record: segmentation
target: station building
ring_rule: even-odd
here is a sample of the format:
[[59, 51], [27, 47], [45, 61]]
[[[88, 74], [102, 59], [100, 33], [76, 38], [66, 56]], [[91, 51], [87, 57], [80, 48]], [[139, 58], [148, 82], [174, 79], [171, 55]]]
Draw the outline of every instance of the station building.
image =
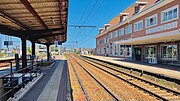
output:
[[99, 28], [99, 33], [96, 37], [96, 55], [110, 56], [130, 59], [133, 60], [146, 62], [151, 63], [167, 63], [180, 64], [180, 8], [179, 10], [180, 4], [179, 0], [137, 0], [137, 1], [111, 20], [108, 24], [104, 24], [104, 28]]

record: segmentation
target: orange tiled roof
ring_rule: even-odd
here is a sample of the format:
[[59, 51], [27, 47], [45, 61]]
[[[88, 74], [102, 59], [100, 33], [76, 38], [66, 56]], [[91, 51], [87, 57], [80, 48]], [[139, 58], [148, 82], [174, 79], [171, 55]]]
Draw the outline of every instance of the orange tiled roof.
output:
[[[137, 2], [147, 2], [147, 4], [140, 10], [146, 9], [147, 8], [153, 4], [157, 1], [159, 0], [137, 0], [134, 4], [130, 6], [122, 12], [120, 13], [128, 13], [128, 17], [129, 17], [133, 16], [135, 9], [133, 5]], [[109, 24], [111, 24], [111, 26], [109, 27], [111, 27], [119, 23], [120, 21], [120, 20], [119, 16], [115, 16], [110, 22], [109, 20]]]

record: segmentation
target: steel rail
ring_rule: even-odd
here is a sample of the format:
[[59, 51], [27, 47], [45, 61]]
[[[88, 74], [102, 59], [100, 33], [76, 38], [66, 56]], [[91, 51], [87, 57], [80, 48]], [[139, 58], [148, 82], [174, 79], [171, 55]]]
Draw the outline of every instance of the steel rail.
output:
[[120, 73], [134, 78], [145, 82], [147, 83], [155, 86], [165, 90], [169, 92], [171, 92], [176, 95], [179, 95], [180, 93], [180, 92], [176, 91], [160, 85], [154, 83], [138, 77], [127, 73], [123, 72], [119, 70], [114, 69], [102, 64], [103, 63], [97, 63], [97, 61], [95, 62], [96, 61], [92, 61], [94, 63], [92, 63], [90, 63], [90, 62], [81, 58], [78, 58], [86, 62], [87, 63], [88, 63], [99, 69], [104, 71], [105, 72], [110, 74], [128, 83], [129, 83], [134, 86], [139, 88], [140, 89], [145, 90], [143, 91], [147, 92], [152, 95], [156, 96], [156, 97], [165, 101], [166, 101], [170, 100], [163, 97], [148, 90], [138, 85], [127, 80], [112, 73], [106, 70], [101, 68], [98, 66], [94, 64], [92, 64], [95, 63], [105, 67], [109, 69], [113, 70]]
[[[114, 69], [113, 67], [109, 67], [106, 65], [104, 65], [100, 63], [96, 62], [98, 64], [107, 68], [115, 71], [126, 75], [136, 79], [138, 79], [142, 81], [146, 82], [152, 85], [155, 85], [156, 86], [164, 89], [174, 93], [180, 95], [180, 92], [176, 91], [161, 85], [155, 83], [147, 80], [134, 75], [124, 72], [120, 70]], [[88, 60], [93, 62], [95, 62], [89, 59]]]
[[92, 75], [82, 64], [81, 66], [81, 62], [80, 64], [76, 59], [72, 58], [83, 68], [83, 70], [89, 74], [100, 86], [104, 88], [104, 90], [108, 92], [114, 99], [116, 101], [122, 100], [119, 98], [115, 95], [103, 84]]
[[78, 79], [78, 82], [82, 90], [86, 97], [86, 100], [89, 101], [90, 101], [90, 99], [87, 93], [87, 92], [84, 87], [80, 78], [79, 77], [79, 76], [76, 71], [70, 59], [69, 59], [71, 66], [72, 67], [77, 79]]

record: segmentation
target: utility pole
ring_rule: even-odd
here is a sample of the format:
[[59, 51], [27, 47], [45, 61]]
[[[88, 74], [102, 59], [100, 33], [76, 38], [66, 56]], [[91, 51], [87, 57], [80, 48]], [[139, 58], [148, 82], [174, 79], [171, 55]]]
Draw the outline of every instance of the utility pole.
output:
[[7, 43], [7, 47], [8, 57], [10, 56], [9, 49], [10, 40], [10, 36], [7, 36], [7, 41], [8, 39]]

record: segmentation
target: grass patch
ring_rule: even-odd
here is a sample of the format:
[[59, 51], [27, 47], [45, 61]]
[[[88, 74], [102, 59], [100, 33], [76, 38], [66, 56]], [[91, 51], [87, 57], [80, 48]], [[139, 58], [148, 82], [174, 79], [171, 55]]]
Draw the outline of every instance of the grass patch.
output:
[[68, 56], [67, 53], [66, 55], [65, 53], [64, 56], [67, 60]]
[[165, 85], [166, 81], [164, 80], [160, 80], [156, 82], [161, 85]]

